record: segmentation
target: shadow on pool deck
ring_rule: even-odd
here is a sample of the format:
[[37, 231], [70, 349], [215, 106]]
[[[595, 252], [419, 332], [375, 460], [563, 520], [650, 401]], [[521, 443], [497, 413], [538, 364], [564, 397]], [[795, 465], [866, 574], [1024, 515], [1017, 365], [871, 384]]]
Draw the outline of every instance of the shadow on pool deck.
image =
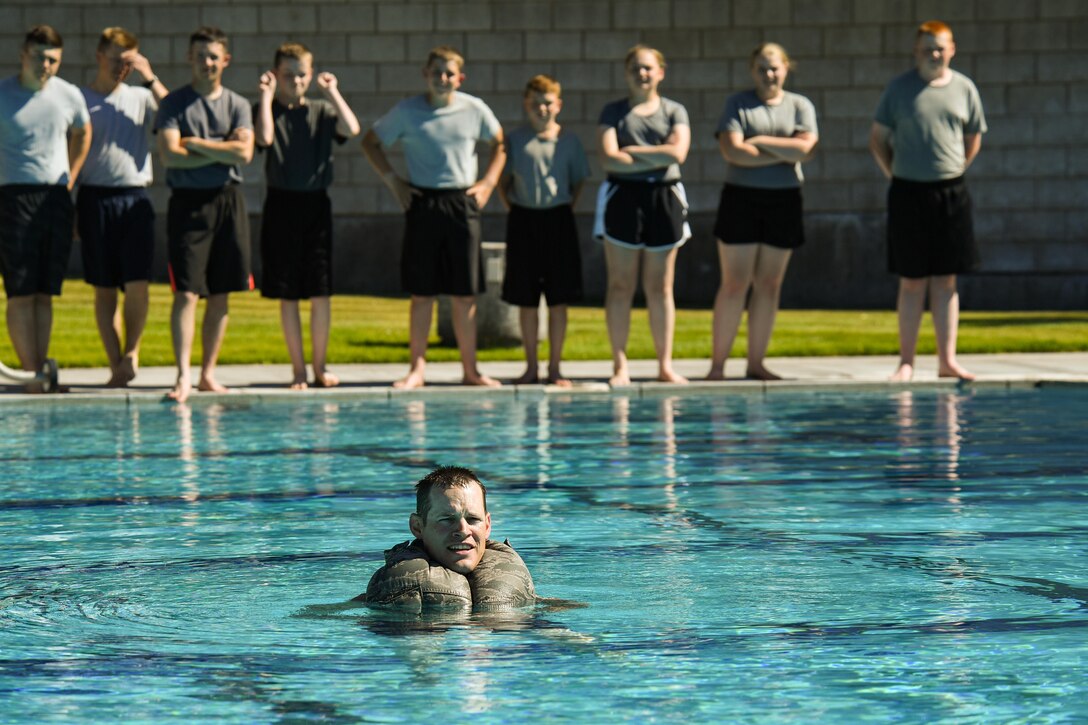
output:
[[[343, 381], [339, 388], [289, 391], [285, 384], [291, 378], [289, 365], [227, 365], [218, 367], [218, 380], [234, 390], [234, 394], [193, 393], [192, 402], [251, 396], [429, 395], [440, 394], [475, 395], [489, 394], [598, 393], [608, 392], [607, 379], [611, 371], [611, 361], [565, 361], [563, 371], [575, 384], [574, 389], [508, 385], [488, 391], [460, 385], [461, 371], [459, 363], [430, 363], [427, 368], [428, 386], [420, 391], [395, 391], [389, 386], [407, 371], [407, 364], [350, 364], [330, 366]], [[655, 383], [656, 363], [652, 360], [631, 360], [634, 385], [615, 390], [632, 394], [697, 391], [734, 389], [740, 391], [832, 387], [904, 387], [886, 381], [898, 361], [895, 356], [776, 358], [768, 360], [768, 366], [787, 380], [768, 383], [741, 380], [745, 361], [731, 359], [727, 367], [728, 381], [712, 383], [701, 381], [708, 368], [707, 360], [677, 360], [675, 368], [693, 382], [688, 387]], [[1088, 352], [1072, 353], [1016, 353], [992, 355], [960, 355], [960, 362], [979, 377], [975, 385], [1021, 385], [1047, 382], [1088, 383]], [[142, 368], [134, 384], [125, 389], [110, 389], [103, 386], [109, 375], [105, 368], [61, 369], [59, 382], [71, 390], [68, 396], [27, 396], [14, 386], [7, 386], [0, 400], [59, 400], [88, 396], [98, 399], [160, 398], [173, 385], [176, 371], [171, 367]], [[913, 386], [955, 387], [957, 380], [937, 379], [935, 357], [920, 357]], [[480, 370], [506, 383], [520, 375], [524, 369], [522, 361], [482, 363]]]

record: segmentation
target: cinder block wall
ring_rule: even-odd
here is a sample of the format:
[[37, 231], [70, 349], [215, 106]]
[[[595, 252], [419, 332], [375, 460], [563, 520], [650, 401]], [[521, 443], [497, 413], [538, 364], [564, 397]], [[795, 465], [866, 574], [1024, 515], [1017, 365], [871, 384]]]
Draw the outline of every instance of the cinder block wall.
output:
[[[883, 208], [886, 185], [867, 152], [868, 128], [881, 90], [891, 76], [909, 67], [914, 28], [922, 19], [941, 18], [954, 28], [958, 50], [953, 66], [978, 82], [991, 127], [970, 177], [986, 274], [963, 279], [965, 305], [979, 307], [1083, 308], [1088, 302], [1088, 146], [1088, 4], [1079, 0], [610, 0], [530, 2], [495, 0], [407, 2], [311, 0], [221, 0], [215, 4], [167, 0], [37, 2], [9, 0], [0, 9], [0, 47], [6, 47], [10, 73], [17, 69], [19, 43], [26, 27], [39, 21], [54, 25], [66, 39], [62, 76], [77, 83], [91, 79], [96, 36], [105, 25], [122, 25], [138, 33], [158, 75], [172, 88], [188, 82], [187, 35], [199, 24], [217, 24], [231, 35], [233, 59], [226, 85], [255, 99], [256, 80], [280, 42], [299, 39], [315, 50], [319, 69], [336, 72], [345, 95], [366, 127], [401, 97], [421, 91], [420, 66], [428, 48], [441, 42], [461, 48], [467, 59], [465, 91], [484, 97], [507, 127], [521, 122], [520, 91], [529, 76], [546, 71], [564, 83], [563, 121], [592, 151], [600, 106], [624, 94], [621, 60], [627, 47], [641, 41], [662, 49], [669, 62], [663, 93], [685, 104], [693, 121], [693, 151], [683, 169], [697, 237], [681, 252], [676, 293], [687, 304], [709, 304], [718, 279], [711, 225], [724, 168], [712, 132], [726, 95], [749, 86], [747, 55], [760, 40], [780, 41], [798, 62], [787, 86], [813, 99], [819, 115], [821, 141], [816, 159], [805, 167], [808, 244], [797, 253], [785, 288], [785, 305], [859, 307], [892, 305], [894, 282], [884, 271]], [[396, 275], [388, 272], [399, 256], [400, 215], [353, 141], [338, 150], [336, 183], [332, 191], [337, 216], [339, 285], [344, 291], [396, 293]], [[600, 250], [588, 240], [588, 220], [601, 170], [595, 165], [595, 177], [579, 202], [590, 294], [599, 298], [603, 285]], [[256, 214], [262, 194], [260, 161], [247, 169], [247, 196]], [[497, 199], [487, 208], [487, 236], [501, 239], [503, 215]], [[158, 176], [154, 196], [163, 212], [167, 194]]]

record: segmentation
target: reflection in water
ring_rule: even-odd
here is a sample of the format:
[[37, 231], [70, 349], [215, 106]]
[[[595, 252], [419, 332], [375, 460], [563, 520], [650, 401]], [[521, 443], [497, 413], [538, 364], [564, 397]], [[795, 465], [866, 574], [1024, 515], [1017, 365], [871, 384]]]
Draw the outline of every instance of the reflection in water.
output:
[[963, 432], [961, 422], [965, 396], [960, 394], [942, 394], [934, 397], [934, 414], [931, 423], [920, 416], [915, 394], [910, 391], [902, 391], [895, 398], [898, 432], [897, 441], [903, 452], [912, 452], [908, 465], [912, 468], [920, 468], [926, 471], [934, 478], [952, 481], [959, 480], [960, 455], [963, 444]]

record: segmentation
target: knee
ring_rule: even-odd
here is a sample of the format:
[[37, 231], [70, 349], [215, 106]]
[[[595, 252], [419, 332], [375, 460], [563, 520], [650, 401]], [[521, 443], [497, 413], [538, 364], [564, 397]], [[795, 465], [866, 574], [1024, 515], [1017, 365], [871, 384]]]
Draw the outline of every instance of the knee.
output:
[[783, 280], [780, 276], [772, 275], [767, 276], [757, 276], [753, 283], [753, 291], [764, 296], [777, 296], [780, 292]]
[[900, 289], [902, 293], [914, 295], [923, 294], [927, 288], [928, 282], [928, 278], [912, 278], [900, 277]]

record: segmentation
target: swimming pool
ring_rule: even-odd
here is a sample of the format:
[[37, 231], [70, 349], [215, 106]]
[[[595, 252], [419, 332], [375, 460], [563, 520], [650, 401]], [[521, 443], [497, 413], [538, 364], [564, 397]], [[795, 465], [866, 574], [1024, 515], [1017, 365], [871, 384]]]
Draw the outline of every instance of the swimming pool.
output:
[[[542, 718], [570, 721], [1067, 721], [1088, 719], [1088, 508], [1088, 388], [1046, 387], [1010, 390], [738, 393], [728, 388], [687, 396], [540, 395], [446, 399], [430, 396], [383, 399], [320, 398], [173, 407], [157, 405], [0, 406], [0, 700], [4, 721], [419, 722], [442, 714], [500, 723]], [[362, 592], [384, 549], [406, 538], [411, 484], [439, 462], [474, 467], [488, 485], [496, 539], [508, 537], [532, 569], [539, 594], [589, 605], [488, 615], [399, 618], [336, 605]]]

